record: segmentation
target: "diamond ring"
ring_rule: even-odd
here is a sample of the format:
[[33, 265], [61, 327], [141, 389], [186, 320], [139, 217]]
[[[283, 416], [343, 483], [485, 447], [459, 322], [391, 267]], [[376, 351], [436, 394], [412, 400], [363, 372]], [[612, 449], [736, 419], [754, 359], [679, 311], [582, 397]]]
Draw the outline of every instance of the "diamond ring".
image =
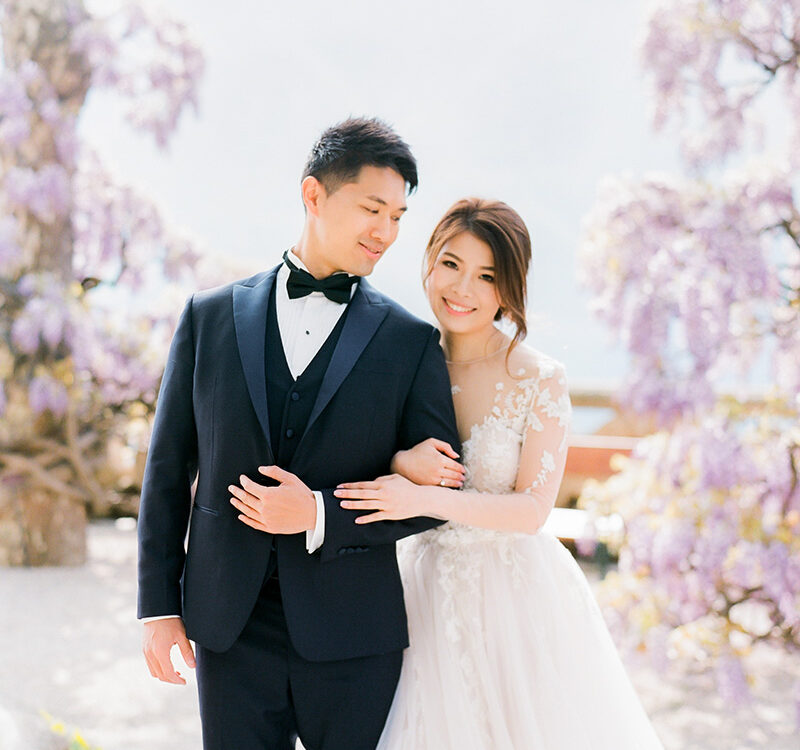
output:
[[442, 479], [439, 484], [443, 487], [445, 486], [445, 479]]

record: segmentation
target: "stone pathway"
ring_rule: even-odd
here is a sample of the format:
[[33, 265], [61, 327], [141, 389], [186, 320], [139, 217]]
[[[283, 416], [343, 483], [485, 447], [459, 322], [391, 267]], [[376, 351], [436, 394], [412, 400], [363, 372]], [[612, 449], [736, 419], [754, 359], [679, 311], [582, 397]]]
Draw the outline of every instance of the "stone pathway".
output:
[[[0, 569], [0, 750], [64, 750], [66, 743], [49, 732], [38, 712], [43, 710], [80, 731], [93, 748], [97, 745], [105, 750], [200, 750], [196, 691], [191, 670], [182, 670], [190, 682], [184, 687], [161, 684], [150, 677], [140, 653], [140, 625], [135, 619], [135, 530], [132, 520], [93, 523], [90, 532], [90, 563], [79, 569]], [[730, 714], [715, 693], [709, 674], [665, 677], [642, 668], [631, 668], [631, 675], [667, 750], [800, 750], [800, 734], [796, 733], [792, 686], [800, 676], [800, 660], [765, 647], [753, 655], [756, 670], [755, 701], [749, 709]]]

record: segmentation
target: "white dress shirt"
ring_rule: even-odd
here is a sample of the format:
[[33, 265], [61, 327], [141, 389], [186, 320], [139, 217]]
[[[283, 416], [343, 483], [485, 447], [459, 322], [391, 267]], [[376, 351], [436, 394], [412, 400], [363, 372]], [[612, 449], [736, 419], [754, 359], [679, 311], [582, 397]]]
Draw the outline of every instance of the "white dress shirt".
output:
[[[287, 288], [289, 269], [284, 263], [277, 271], [275, 282], [275, 298], [278, 326], [287, 363], [292, 376], [296, 380], [311, 362], [326, 341], [346, 309], [346, 305], [331, 301], [321, 292], [314, 292], [296, 299], [289, 298]], [[306, 531], [306, 546], [309, 553], [316, 551], [324, 542], [325, 508], [321, 492], [314, 491], [316, 506], [316, 521], [314, 529]], [[288, 254], [291, 261], [299, 268], [309, 271], [291, 249]], [[143, 623], [180, 616], [171, 614], [142, 618]], [[355, 283], [350, 294], [355, 293]]]
[[[284, 263], [277, 271], [275, 293], [276, 311], [281, 340], [288, 366], [294, 379], [298, 378], [317, 354], [346, 310], [346, 305], [331, 301], [321, 292], [314, 292], [296, 299], [288, 298], [287, 283], [290, 271]], [[314, 492], [316, 503], [316, 524], [314, 529], [307, 531], [306, 544], [308, 552], [312, 553], [321, 546], [324, 540], [325, 510], [321, 492]], [[309, 271], [291, 249], [288, 254], [291, 261], [299, 268]], [[355, 283], [351, 291], [351, 297], [355, 290]]]

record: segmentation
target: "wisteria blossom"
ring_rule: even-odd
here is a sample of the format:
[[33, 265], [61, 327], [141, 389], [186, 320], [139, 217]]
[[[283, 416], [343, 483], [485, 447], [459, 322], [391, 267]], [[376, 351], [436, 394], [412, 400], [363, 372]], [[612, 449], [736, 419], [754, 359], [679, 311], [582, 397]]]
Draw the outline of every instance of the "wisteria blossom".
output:
[[[184, 26], [134, 2], [84, 4], [83, 0], [10, 0], [0, 5], [5, 65], [0, 77], [0, 322], [0, 474], [14, 478], [17, 494], [25, 483], [37, 492], [58, 491], [104, 509], [124, 492], [134, 496], [140, 479], [132, 467], [140, 466], [148, 429], [130, 427], [149, 422], [168, 341], [184, 296], [192, 289], [208, 285], [207, 262], [192, 241], [170, 230], [167, 221], [145, 196], [117, 183], [91, 149], [78, 135], [75, 124], [91, 87], [111, 88], [129, 103], [128, 122], [164, 147], [187, 106], [195, 107], [204, 58]], [[0, 506], [5, 502], [0, 482]]]
[[[580, 501], [596, 515], [620, 514], [625, 534], [604, 540], [619, 552], [619, 569], [602, 587], [619, 636], [663, 665], [682, 660], [712, 664], [720, 693], [730, 706], [745, 704], [749, 697], [747, 654], [753, 643], [764, 640], [797, 653], [800, 645], [800, 218], [795, 191], [800, 173], [800, 4], [795, 0], [660, 0], [649, 18], [643, 48], [644, 70], [653, 88], [655, 126], [677, 123], [687, 174], [607, 177], [586, 220], [580, 253], [582, 281], [593, 293], [592, 307], [630, 352], [630, 367], [624, 391], [626, 405], [660, 420], [662, 431], [641, 441], [638, 449], [604, 485], [589, 485]], [[783, 124], [760, 121], [766, 96]]]
[[690, 163], [697, 166], [713, 162], [748, 147], [756, 147], [763, 136], [764, 121], [758, 105], [768, 90], [774, 89], [784, 102], [791, 121], [791, 142], [785, 152], [794, 165], [800, 157], [800, 78], [797, 62], [800, 45], [800, 7], [795, 0], [772, 0], [765, 2], [750, 0], [662, 0], [650, 17], [642, 50], [645, 71], [651, 79], [655, 94], [654, 123], [659, 129], [671, 121], [680, 122], [683, 151]]
[[[185, 25], [164, 15], [154, 6], [146, 6], [139, 2], [125, 2], [113, 16], [86, 16], [75, 24], [72, 36], [72, 48], [86, 58], [92, 70], [92, 83], [96, 86], [109, 86], [129, 101], [126, 117], [133, 126], [152, 134], [159, 146], [165, 147], [186, 106], [198, 107], [197, 89], [204, 67], [204, 58], [187, 33]], [[93, 3], [99, 10], [105, 4]]]
[[623, 469], [603, 484], [591, 483], [581, 501], [599, 515], [620, 514], [625, 520], [625, 540], [607, 540], [619, 552], [619, 567], [605, 582], [602, 595], [606, 604], [612, 603], [620, 637], [635, 651], [647, 646], [651, 632], [668, 632], [658, 643], [663, 651], [705, 660], [718, 658], [722, 692], [733, 690], [737, 699], [747, 700], [746, 682], [734, 678], [744, 667], [733, 667], [731, 660], [745, 655], [754, 642], [767, 640], [781, 647], [800, 642], [800, 427], [800, 412], [791, 409], [781, 413], [763, 404], [743, 406], [732, 399], [721, 402], [698, 421], [685, 420], [673, 429], [641, 440], [633, 456], [623, 460]]
[[[582, 283], [594, 293], [592, 307], [622, 341], [633, 357], [626, 390], [634, 408], [643, 412], [657, 411], [668, 417], [714, 402], [714, 384], [724, 375], [746, 372], [763, 356], [800, 359], [796, 330], [797, 314], [780, 272], [796, 259], [798, 247], [789, 231], [800, 222], [793, 200], [790, 175], [785, 169], [754, 166], [726, 173], [715, 183], [699, 179], [681, 179], [666, 175], [651, 175], [639, 180], [629, 177], [609, 177], [601, 184], [595, 205], [585, 220], [584, 239], [580, 251]], [[775, 382], [789, 394], [800, 393], [800, 368], [782, 367], [778, 358], [773, 361]]]

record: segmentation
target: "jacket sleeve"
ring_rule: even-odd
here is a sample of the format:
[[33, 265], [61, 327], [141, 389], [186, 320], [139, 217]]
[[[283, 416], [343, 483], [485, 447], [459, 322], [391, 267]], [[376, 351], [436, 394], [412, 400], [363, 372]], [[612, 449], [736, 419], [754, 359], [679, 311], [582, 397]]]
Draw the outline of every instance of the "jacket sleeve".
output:
[[[398, 436], [398, 449], [405, 450], [430, 437], [434, 437], [448, 442], [459, 453], [461, 448], [456, 427], [449, 376], [439, 341], [439, 332], [434, 330], [427, 341], [404, 406]], [[443, 523], [442, 520], [420, 517], [396, 521], [384, 521], [361, 525], [355, 523], [356, 512], [340, 508], [340, 499], [333, 495], [334, 488], [321, 490], [325, 506], [325, 540], [320, 550], [322, 561], [330, 560], [352, 550], [365, 551], [371, 546], [392, 543], [404, 537], [427, 530]]]
[[172, 341], [158, 399], [152, 435], [145, 468], [139, 512], [138, 534], [139, 552], [138, 575], [139, 581], [138, 618], [164, 615], [178, 615], [182, 613], [180, 583], [185, 557], [184, 545], [191, 508], [191, 486], [197, 473], [197, 438], [193, 407], [194, 343], [192, 316], [192, 298], [183, 310]]

